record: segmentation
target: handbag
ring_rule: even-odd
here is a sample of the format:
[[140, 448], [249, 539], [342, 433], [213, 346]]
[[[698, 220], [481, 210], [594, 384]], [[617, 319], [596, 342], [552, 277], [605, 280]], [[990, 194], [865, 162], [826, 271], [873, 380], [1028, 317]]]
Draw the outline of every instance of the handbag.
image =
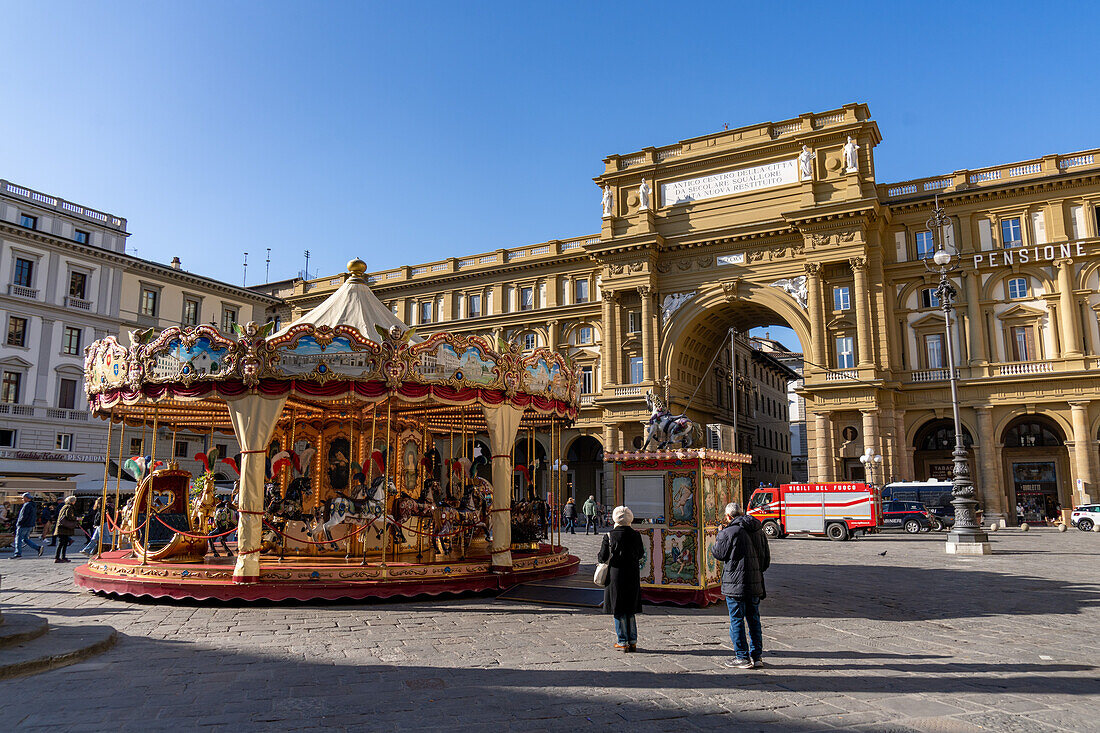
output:
[[610, 578], [610, 568], [609, 563], [598, 563], [594, 572], [593, 581], [596, 586], [603, 587], [608, 586]]

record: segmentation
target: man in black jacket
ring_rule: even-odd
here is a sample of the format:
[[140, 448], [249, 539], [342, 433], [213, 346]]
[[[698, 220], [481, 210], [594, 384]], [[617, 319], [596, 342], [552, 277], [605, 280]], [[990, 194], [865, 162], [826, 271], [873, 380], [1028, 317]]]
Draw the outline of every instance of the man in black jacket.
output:
[[25, 544], [36, 550], [40, 557], [43, 553], [43, 547], [30, 538], [30, 534], [37, 524], [37, 506], [29, 493], [23, 493], [22, 498], [22, 504], [15, 525], [15, 551], [11, 559], [22, 557], [22, 548]]
[[[725, 506], [725, 526], [718, 534], [716, 542], [711, 551], [712, 556], [723, 563], [721, 590], [726, 599], [730, 620], [730, 637], [737, 657], [726, 665], [748, 670], [762, 665], [762, 630], [759, 612], [759, 601], [766, 597], [764, 574], [770, 564], [770, 551], [760, 521], [744, 513], [739, 504], [732, 502]], [[749, 639], [746, 645], [746, 625]]]

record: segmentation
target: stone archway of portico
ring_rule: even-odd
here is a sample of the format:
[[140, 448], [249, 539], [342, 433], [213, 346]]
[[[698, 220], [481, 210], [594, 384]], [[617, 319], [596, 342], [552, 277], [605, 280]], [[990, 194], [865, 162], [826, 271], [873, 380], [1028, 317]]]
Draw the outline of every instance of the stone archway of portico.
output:
[[668, 328], [662, 328], [659, 363], [661, 376], [674, 374], [676, 353], [681, 350], [686, 339], [710, 322], [718, 321], [743, 331], [759, 326], [779, 325], [792, 327], [798, 337], [805, 353], [810, 343], [810, 322], [807, 314], [793, 297], [778, 288], [734, 281], [726, 283], [714, 283], [700, 288], [698, 295], [682, 306], [673, 316]]

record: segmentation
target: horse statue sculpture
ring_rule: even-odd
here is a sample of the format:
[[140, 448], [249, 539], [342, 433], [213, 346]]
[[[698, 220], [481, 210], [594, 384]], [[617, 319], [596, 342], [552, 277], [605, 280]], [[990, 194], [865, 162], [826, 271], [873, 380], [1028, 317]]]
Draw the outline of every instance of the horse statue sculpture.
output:
[[[379, 519], [383, 520], [383, 526], [375, 528], [379, 540], [383, 535], [386, 517], [386, 500], [388, 493], [397, 491], [392, 480], [385, 480], [381, 477], [376, 477], [368, 487], [362, 482], [363, 474], [357, 474], [356, 478], [360, 481], [351, 494], [338, 493], [326, 503], [323, 514], [314, 524], [311, 536], [323, 535], [330, 542], [333, 549], [337, 547], [332, 535], [332, 529], [343, 523], [357, 528], [375, 524]], [[347, 549], [350, 557], [351, 545], [349, 541]]]
[[645, 423], [646, 431], [642, 449], [648, 450], [654, 446], [659, 450], [673, 443], [680, 443], [680, 448], [685, 449], [690, 448], [696, 439], [701, 440], [701, 428], [682, 413], [678, 415], [672, 415], [651, 392], [647, 390], [646, 397], [647, 406], [651, 413], [649, 420]]

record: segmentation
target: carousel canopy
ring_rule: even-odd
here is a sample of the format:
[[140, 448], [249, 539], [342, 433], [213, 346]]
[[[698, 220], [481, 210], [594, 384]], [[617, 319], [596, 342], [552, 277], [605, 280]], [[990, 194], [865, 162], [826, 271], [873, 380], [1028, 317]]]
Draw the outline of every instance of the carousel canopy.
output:
[[382, 406], [393, 410], [395, 419], [408, 412], [444, 424], [465, 418], [468, 429], [483, 427], [482, 409], [507, 405], [523, 410], [525, 425], [575, 417], [580, 402], [576, 371], [561, 355], [545, 349], [522, 352], [516, 343], [496, 343], [480, 336], [438, 333], [419, 339], [370, 292], [362, 260], [352, 260], [345, 283], [320, 305], [273, 335], [273, 324], [236, 326], [232, 335], [206, 325], [131, 332], [131, 345], [124, 346], [112, 335], [91, 344], [85, 354], [85, 384], [91, 410], [99, 416], [144, 423], [156, 416], [164, 427], [232, 429], [226, 404], [254, 394], [272, 400], [285, 398], [287, 410], [302, 419], [336, 413], [351, 416]]

